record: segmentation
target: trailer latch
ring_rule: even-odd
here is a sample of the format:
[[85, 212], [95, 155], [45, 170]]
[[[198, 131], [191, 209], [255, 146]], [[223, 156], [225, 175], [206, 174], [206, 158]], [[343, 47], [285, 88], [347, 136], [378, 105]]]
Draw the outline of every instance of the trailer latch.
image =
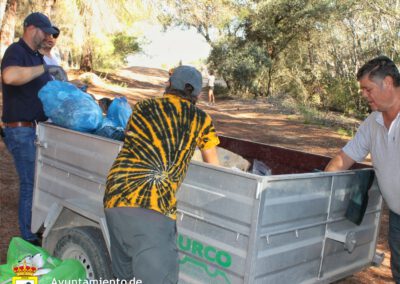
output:
[[48, 147], [48, 143], [44, 141], [36, 140], [35, 143], [36, 146], [41, 147], [45, 149], [49, 148]]
[[357, 243], [356, 236], [355, 232], [350, 231], [346, 232], [337, 232], [329, 230], [327, 230], [326, 234], [326, 238], [327, 238], [343, 243], [344, 249], [351, 253], [354, 249]]

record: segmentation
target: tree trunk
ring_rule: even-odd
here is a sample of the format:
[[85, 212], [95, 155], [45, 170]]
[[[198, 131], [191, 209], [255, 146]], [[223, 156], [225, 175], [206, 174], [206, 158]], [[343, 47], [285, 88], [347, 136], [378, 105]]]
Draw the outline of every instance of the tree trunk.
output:
[[81, 57], [80, 68], [81, 71], [89, 72], [93, 70], [92, 59], [92, 53], [90, 48], [85, 48]]
[[271, 89], [270, 91], [272, 82], [273, 67], [272, 64], [271, 64], [268, 69], [268, 79], [267, 90], [266, 97], [268, 97], [271, 93]]
[[88, 72], [93, 70], [93, 50], [91, 45], [92, 45], [90, 37], [92, 28], [92, 24], [93, 10], [89, 3], [83, 3], [83, 4], [80, 8], [80, 15], [82, 16], [85, 30], [84, 32], [85, 36], [85, 40], [82, 51], [80, 63], [80, 67], [79, 69], [83, 71]]
[[17, 10], [17, 0], [8, 0], [7, 3], [0, 32], [0, 57], [1, 59], [7, 47], [13, 43], [14, 39], [15, 31], [15, 27], [17, 16], [16, 14]]
[[7, 1], [8, 0], [0, 0], [0, 26], [2, 26], [3, 19], [5, 12]]
[[313, 49], [312, 38], [309, 31], [308, 33], [307, 31], [306, 38], [307, 42], [308, 42], [307, 46], [308, 54], [308, 58], [309, 64], [312, 70], [314, 67], [314, 56]]
[[44, 14], [45, 14], [51, 18], [52, 11], [55, 4], [56, 4], [56, 0], [45, 0], [43, 6], [44, 4]]

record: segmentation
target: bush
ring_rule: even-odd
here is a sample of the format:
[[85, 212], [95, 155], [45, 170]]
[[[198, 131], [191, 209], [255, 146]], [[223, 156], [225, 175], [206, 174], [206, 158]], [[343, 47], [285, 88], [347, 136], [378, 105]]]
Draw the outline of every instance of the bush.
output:
[[103, 36], [102, 38], [93, 37], [91, 40], [91, 47], [93, 51], [93, 63], [94, 69], [99, 70], [104, 69], [102, 70], [112, 69], [116, 68], [126, 63], [126, 59], [128, 55], [136, 53], [141, 51], [140, 45], [136, 37], [127, 35], [121, 32], [107, 36]]
[[215, 97], [221, 99], [221, 98], [225, 98], [229, 97], [229, 91], [227, 87], [222, 86], [218, 84], [216, 84], [214, 88], [214, 93]]
[[232, 41], [228, 39], [225, 39], [214, 46], [208, 59], [208, 62], [212, 70], [217, 70], [217, 72], [226, 82], [230, 93], [240, 97], [250, 94], [255, 95], [266, 92], [265, 79], [265, 75], [270, 65], [270, 60], [266, 51], [255, 43], [246, 43], [236, 39]]
[[131, 54], [137, 53], [137, 52], [141, 51], [141, 48], [138, 41], [136, 37], [127, 35], [121, 32], [114, 34], [112, 40], [114, 48], [114, 54], [113, 52], [114, 57], [116, 57], [122, 62], [126, 63], [126, 57]]
[[364, 117], [368, 112], [368, 106], [358, 91], [358, 85], [356, 80], [352, 78], [334, 78], [327, 75], [324, 79], [325, 86], [325, 91], [326, 95], [321, 97], [322, 107], [326, 110], [338, 111], [348, 115], [359, 117]]

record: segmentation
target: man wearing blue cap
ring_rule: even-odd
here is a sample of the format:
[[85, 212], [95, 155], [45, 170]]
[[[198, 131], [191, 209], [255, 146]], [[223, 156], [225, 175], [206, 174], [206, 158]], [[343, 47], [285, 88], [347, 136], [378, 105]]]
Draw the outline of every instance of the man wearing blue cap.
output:
[[200, 148], [204, 162], [218, 165], [216, 146], [219, 142], [210, 116], [195, 106], [202, 87], [202, 78], [199, 71], [189, 66], [180, 66], [174, 70], [169, 80], [169, 84], [163, 97], [143, 101], [136, 104], [126, 130], [126, 137], [123, 146], [108, 175], [104, 200], [105, 211], [110, 237], [113, 272], [118, 279], [128, 281], [134, 278], [148, 284], [178, 283], [178, 254], [176, 244], [176, 194], [185, 176], [196, 146]]
[[42, 104], [38, 97], [38, 92], [47, 82], [51, 80], [50, 71], [44, 63], [43, 57], [38, 51], [44, 41], [45, 37], [57, 33], [47, 16], [41, 13], [32, 13], [24, 19], [23, 28], [24, 28], [23, 37], [17, 42], [10, 45], [5, 52], [1, 65], [3, 101], [3, 107], [2, 118], [4, 130], [4, 141], [14, 160], [19, 177], [20, 184], [19, 207], [19, 226], [22, 238], [36, 245], [40, 244], [36, 234], [33, 234], [31, 230], [31, 217], [34, 173], [35, 149], [34, 141], [35, 139], [35, 126], [37, 122], [43, 121], [47, 120], [43, 108]]

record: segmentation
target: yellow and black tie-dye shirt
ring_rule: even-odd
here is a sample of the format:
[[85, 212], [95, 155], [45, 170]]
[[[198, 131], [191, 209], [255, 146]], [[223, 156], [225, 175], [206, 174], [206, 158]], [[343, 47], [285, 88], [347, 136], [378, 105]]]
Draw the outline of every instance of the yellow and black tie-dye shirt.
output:
[[168, 94], [160, 98], [145, 100], [136, 104], [126, 130], [126, 136], [123, 147], [116, 159], [108, 175], [104, 200], [104, 208], [123, 207], [140, 207], [154, 210], [176, 220], [176, 199], [175, 194], [186, 174], [192, 156], [197, 145], [200, 149], [208, 149], [220, 144], [210, 116], [188, 101], [177, 96]]

